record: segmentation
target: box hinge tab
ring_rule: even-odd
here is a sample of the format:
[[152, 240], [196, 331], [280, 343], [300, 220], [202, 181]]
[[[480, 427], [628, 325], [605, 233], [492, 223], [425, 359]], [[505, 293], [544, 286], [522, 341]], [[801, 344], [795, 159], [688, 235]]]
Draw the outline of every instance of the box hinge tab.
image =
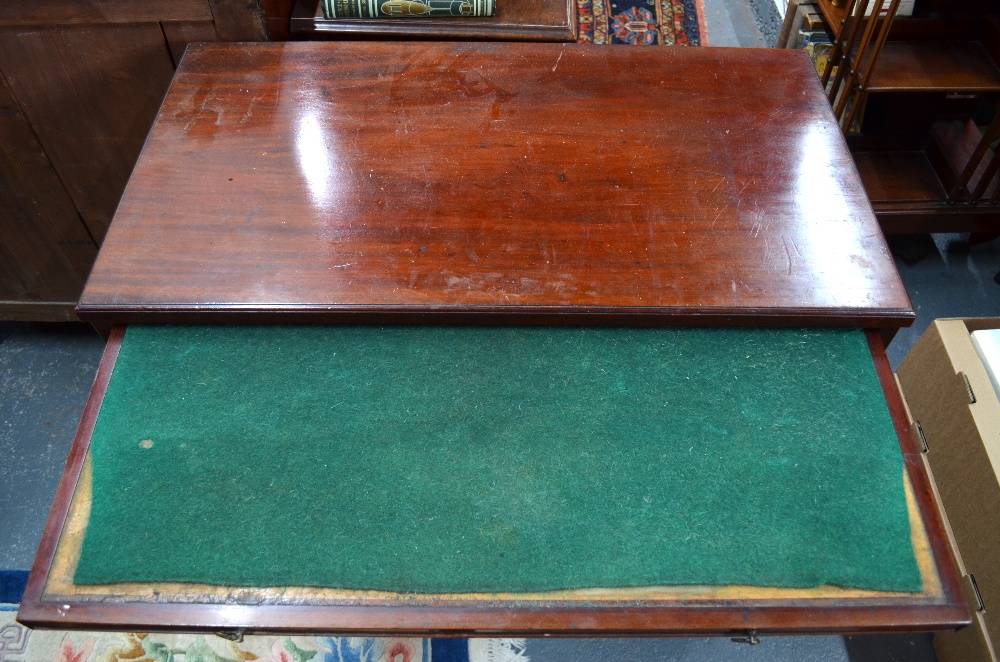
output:
[[976, 397], [972, 388], [970, 381], [967, 376], [964, 372], [959, 372], [962, 378], [968, 395], [970, 404], [976, 403]]
[[919, 420], [914, 420], [914, 426], [921, 444], [922, 452], [926, 453], [929, 451], [929, 447], [927, 443], [926, 437]]
[[973, 573], [967, 574], [968, 583], [971, 588], [972, 597], [974, 598], [975, 604], [969, 606], [975, 608], [975, 611], [985, 613], [986, 609], [979, 589]]

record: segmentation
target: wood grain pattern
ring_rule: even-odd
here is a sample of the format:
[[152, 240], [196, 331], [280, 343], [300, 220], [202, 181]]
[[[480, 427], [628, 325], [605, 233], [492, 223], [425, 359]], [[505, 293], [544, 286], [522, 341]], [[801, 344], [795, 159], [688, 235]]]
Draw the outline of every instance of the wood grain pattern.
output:
[[377, 20], [325, 19], [318, 0], [300, 0], [295, 7], [290, 23], [291, 34], [300, 39], [363, 39], [394, 38], [487, 41], [576, 42], [576, 0], [506, 0], [497, 4], [495, 16], [487, 18], [407, 19]]
[[448, 318], [587, 323], [850, 325], [881, 328], [910, 324], [913, 313], [836, 123], [808, 61], [798, 52], [721, 49], [597, 49], [574, 45], [482, 44], [289, 43], [250, 45], [206, 44], [190, 48], [150, 136], [77, 310], [94, 321], [225, 321], [439, 321]]
[[0, 77], [0, 215], [3, 231], [0, 235], [0, 319], [76, 319], [72, 311], [97, 252], [96, 246], [78, 215], [72, 201], [48, 160], [1, 74]]
[[227, 589], [223, 587], [152, 585], [105, 587], [107, 594], [68, 593], [64, 575], [72, 573], [73, 558], [56, 562], [59, 550], [67, 540], [79, 543], [81, 515], [74, 491], [87, 492], [86, 459], [91, 433], [123, 335], [119, 327], [112, 336], [67, 465], [19, 613], [19, 620], [32, 626], [207, 631], [234, 629], [271, 630], [294, 633], [322, 632], [348, 634], [543, 635], [586, 636], [620, 634], [708, 634], [895, 631], [956, 627], [969, 619], [957, 582], [957, 574], [929, 490], [929, 484], [877, 332], [869, 332], [869, 344], [896, 427], [909, 476], [915, 531], [927, 531], [928, 536], [914, 538], [925, 574], [926, 593], [913, 595], [829, 589], [786, 590], [755, 587], [687, 587], [597, 591], [570, 591], [549, 595], [509, 596], [395, 596], [362, 592], [329, 595], [316, 590]]
[[207, 0], [31, 0], [27, 2], [0, 2], [0, 26], [42, 26], [58, 24], [148, 23], [177, 20], [187, 21], [212, 20], [212, 14]]
[[0, 61], [11, 89], [95, 240], [101, 242], [174, 69], [159, 24], [135, 25], [93, 25], [40, 27], [29, 31], [12, 28], [0, 28]]

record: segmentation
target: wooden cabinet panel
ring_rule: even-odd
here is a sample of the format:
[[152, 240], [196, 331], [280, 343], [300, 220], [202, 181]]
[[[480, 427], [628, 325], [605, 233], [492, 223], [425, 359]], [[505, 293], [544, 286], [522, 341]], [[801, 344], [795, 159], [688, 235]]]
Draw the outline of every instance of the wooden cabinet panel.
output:
[[66, 24], [140, 23], [178, 20], [191, 21], [203, 20], [211, 21], [213, 16], [207, 0], [72, 0], [32, 0], [24, 2], [0, 2], [0, 26], [16, 26]]
[[161, 26], [175, 66], [179, 64], [185, 50], [189, 44], [200, 42], [214, 42], [219, 40], [214, 23], [210, 22], [165, 22]]
[[261, 0], [261, 7], [266, 17], [268, 34], [271, 41], [285, 41], [290, 39], [289, 24], [295, 0]]
[[43, 27], [36, 29], [0, 28], [0, 67], [22, 110], [96, 241], [101, 241], [173, 73], [172, 60], [159, 24], [121, 25], [117, 24]]
[[77, 215], [72, 201], [51, 166], [5, 82], [0, 77], [0, 302], [6, 319], [58, 320], [72, 318], [72, 310], [96, 254], [96, 246]]
[[213, 15], [217, 33], [221, 41], [258, 41], [267, 40], [267, 32], [258, 0], [209, 0]]
[[266, 39], [267, 30], [257, 0], [37, 0], [18, 2], [0, 0], [0, 261], [0, 319], [48, 320], [75, 319], [74, 306], [178, 61], [190, 42]]

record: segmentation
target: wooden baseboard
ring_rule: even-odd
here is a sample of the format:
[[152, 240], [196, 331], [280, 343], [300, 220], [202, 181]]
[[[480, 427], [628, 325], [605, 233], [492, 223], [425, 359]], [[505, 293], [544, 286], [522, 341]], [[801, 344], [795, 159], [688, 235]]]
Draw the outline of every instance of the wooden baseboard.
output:
[[6, 301], [0, 300], [0, 320], [7, 321], [47, 322], [80, 321], [75, 313], [76, 302], [38, 302]]

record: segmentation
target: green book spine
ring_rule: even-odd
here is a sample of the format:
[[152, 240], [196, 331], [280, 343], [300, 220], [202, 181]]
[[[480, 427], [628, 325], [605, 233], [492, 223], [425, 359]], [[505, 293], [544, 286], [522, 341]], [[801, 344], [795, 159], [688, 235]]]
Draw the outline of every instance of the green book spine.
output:
[[323, 0], [322, 4], [325, 19], [358, 18], [403, 18], [426, 17], [489, 17], [495, 14], [495, 0]]

